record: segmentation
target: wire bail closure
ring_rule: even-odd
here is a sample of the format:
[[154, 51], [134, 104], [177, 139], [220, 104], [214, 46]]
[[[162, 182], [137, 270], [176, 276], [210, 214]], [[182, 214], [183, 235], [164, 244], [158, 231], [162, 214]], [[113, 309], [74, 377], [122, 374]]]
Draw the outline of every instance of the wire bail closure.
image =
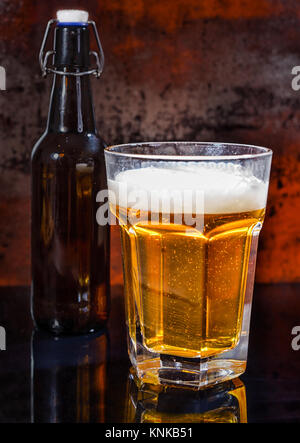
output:
[[58, 23], [58, 19], [52, 19], [48, 21], [39, 54], [39, 62], [43, 77], [46, 77], [48, 73], [50, 73], [67, 76], [78, 76], [89, 75], [93, 74], [97, 78], [99, 78], [103, 70], [104, 64], [104, 54], [98, 33], [95, 22], [93, 21], [87, 21], [87, 24], [92, 26], [99, 51], [99, 55], [96, 51], [90, 51], [89, 54], [95, 57], [96, 64], [96, 68], [87, 71], [79, 72], [70, 72], [60, 71], [53, 68], [47, 66], [47, 62], [49, 57], [55, 54], [54, 50], [47, 51], [44, 56], [44, 51], [51, 28], [54, 23]]

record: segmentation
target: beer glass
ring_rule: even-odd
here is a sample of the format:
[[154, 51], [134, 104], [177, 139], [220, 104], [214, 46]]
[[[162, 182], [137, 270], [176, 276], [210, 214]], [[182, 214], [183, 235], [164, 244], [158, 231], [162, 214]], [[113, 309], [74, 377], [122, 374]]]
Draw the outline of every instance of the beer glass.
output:
[[138, 377], [145, 383], [160, 384], [179, 384], [200, 388], [237, 377], [245, 371], [246, 365], [251, 307], [258, 237], [265, 215], [272, 151], [258, 146], [218, 143], [182, 142], [164, 142], [160, 143], [143, 143], [113, 146], [105, 150], [111, 223], [116, 221], [120, 224], [123, 261], [125, 300], [129, 356]]

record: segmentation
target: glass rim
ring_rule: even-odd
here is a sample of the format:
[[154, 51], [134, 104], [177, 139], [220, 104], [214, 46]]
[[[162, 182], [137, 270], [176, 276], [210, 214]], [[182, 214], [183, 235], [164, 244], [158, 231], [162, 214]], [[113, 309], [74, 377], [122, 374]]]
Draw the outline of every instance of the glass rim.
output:
[[[118, 144], [107, 146], [104, 150], [106, 154], [117, 157], [121, 157], [145, 160], [154, 160], [158, 161], [162, 160], [179, 161], [206, 161], [229, 160], [241, 160], [272, 156], [273, 153], [272, 149], [261, 146], [249, 144], [222, 142], [209, 142], [187, 141], [166, 141], [158, 142], [141, 142]], [[160, 154], [152, 153], [154, 154], [147, 154], [130, 152], [126, 152], [126, 149], [141, 147], [155, 148], [170, 145], [193, 145], [213, 147], [214, 145], [217, 147], [223, 146], [229, 148], [229, 147], [246, 149], [253, 148], [259, 151], [255, 153], [215, 155], [204, 155], [202, 154], [198, 155], [184, 154], [180, 155]], [[125, 151], [121, 151], [121, 149], [125, 149]]]

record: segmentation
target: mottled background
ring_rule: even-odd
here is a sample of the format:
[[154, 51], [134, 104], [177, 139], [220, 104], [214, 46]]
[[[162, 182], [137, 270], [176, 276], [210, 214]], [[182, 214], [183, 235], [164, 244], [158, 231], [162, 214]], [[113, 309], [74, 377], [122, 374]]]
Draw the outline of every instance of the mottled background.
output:
[[[41, 79], [38, 62], [38, 52], [47, 21], [54, 16], [57, 9], [75, 7], [88, 9], [92, 18], [97, 22], [106, 56], [105, 71], [100, 80], [93, 80], [94, 96], [98, 126], [107, 143], [149, 140], [185, 140], [241, 142], [268, 146], [274, 150], [274, 156], [267, 216], [261, 237], [256, 279], [261, 283], [300, 282], [300, 93], [291, 89], [292, 67], [300, 64], [300, 5], [298, 0], [106, 0], [73, 1], [0, 0], [0, 65], [5, 67], [7, 74], [7, 91], [0, 91], [0, 285], [27, 285], [30, 280], [30, 153], [34, 143], [43, 131], [46, 122], [51, 78]], [[113, 232], [112, 277], [115, 282], [121, 282], [120, 252], [117, 233]]]

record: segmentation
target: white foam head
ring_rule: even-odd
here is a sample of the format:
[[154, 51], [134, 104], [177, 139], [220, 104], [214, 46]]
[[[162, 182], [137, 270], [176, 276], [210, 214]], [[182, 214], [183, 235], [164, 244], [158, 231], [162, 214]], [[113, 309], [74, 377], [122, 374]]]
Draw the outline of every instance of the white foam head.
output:
[[69, 9], [71, 10], [61, 10], [57, 11], [57, 19], [59, 22], [66, 23], [84, 23], [88, 22], [88, 12], [86, 11]]
[[[209, 214], [234, 213], [251, 211], [264, 208], [266, 204], [268, 185], [256, 177], [249, 171], [237, 164], [224, 162], [220, 163], [208, 162], [204, 163], [188, 162], [168, 162], [167, 167], [165, 162], [160, 168], [156, 164], [152, 167], [124, 171], [119, 173], [114, 180], [108, 180], [109, 190], [116, 194], [116, 203], [123, 207], [130, 207], [132, 196], [136, 195], [134, 208], [146, 211], [153, 209], [149, 205], [153, 192], [158, 194], [170, 200], [178, 201], [178, 196], [184, 196], [186, 191], [197, 192], [199, 199], [199, 206], [202, 213]], [[199, 209], [195, 211], [195, 199], [189, 206], [184, 208], [184, 212], [198, 213]]]

